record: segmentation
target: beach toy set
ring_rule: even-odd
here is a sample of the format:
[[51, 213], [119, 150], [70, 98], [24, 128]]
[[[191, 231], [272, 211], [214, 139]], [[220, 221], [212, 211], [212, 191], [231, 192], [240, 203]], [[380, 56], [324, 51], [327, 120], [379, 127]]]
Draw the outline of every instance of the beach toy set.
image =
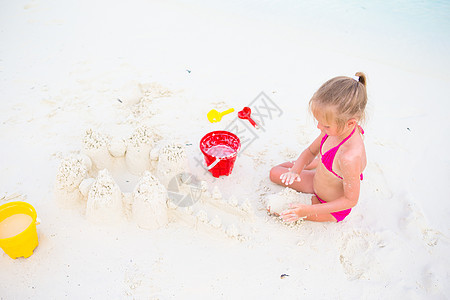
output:
[[[241, 146], [239, 138], [233, 133], [226, 131], [213, 131], [205, 135], [200, 142], [200, 149], [204, 156], [207, 168], [214, 177], [227, 176], [231, 174], [236, 158]], [[212, 123], [220, 122], [223, 116], [234, 112], [234, 108], [231, 108], [220, 113], [214, 109], [210, 110], [207, 115], [208, 120]], [[258, 125], [251, 117], [251, 110], [249, 107], [245, 107], [237, 113], [240, 119], [248, 120], [252, 126], [258, 129]]]
[[[212, 123], [220, 122], [223, 116], [228, 114], [234, 112], [234, 107], [229, 109], [222, 112], [218, 112], [217, 110], [213, 109], [208, 112], [207, 116], [208, 120]], [[249, 107], [245, 107], [240, 111], [238, 112], [238, 116], [240, 119], [247, 120], [251, 123], [251, 125], [257, 129], [259, 128], [258, 124], [251, 118], [251, 108]]]
[[7, 255], [13, 259], [20, 257], [28, 258], [32, 255], [34, 250], [38, 245], [38, 239], [36, 227], [39, 223], [37, 220], [37, 215], [33, 206], [25, 202], [19, 201], [15, 201], [4, 204], [0, 206], [0, 246]]

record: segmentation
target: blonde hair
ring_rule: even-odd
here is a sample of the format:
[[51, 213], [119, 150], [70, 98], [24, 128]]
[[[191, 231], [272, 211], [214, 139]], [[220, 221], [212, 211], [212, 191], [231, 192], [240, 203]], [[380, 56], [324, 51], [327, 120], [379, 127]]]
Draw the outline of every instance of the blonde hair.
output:
[[366, 78], [365, 74], [361, 72], [357, 72], [354, 77], [339, 76], [331, 79], [324, 83], [316, 92], [311, 99], [309, 103], [310, 110], [315, 116], [320, 115], [324, 116], [328, 122], [333, 121], [338, 125], [338, 128], [342, 129], [347, 121], [353, 118], [357, 119], [357, 121], [363, 121], [365, 118], [365, 108], [367, 103]]

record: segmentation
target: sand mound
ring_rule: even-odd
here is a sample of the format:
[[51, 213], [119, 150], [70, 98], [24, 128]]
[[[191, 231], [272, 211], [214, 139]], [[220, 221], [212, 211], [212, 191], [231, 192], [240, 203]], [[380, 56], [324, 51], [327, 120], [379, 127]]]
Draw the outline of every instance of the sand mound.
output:
[[275, 215], [279, 215], [283, 211], [290, 208], [290, 204], [300, 203], [303, 204], [311, 204], [311, 200], [312, 194], [307, 194], [298, 192], [288, 187], [287, 187], [278, 193], [266, 196], [265, 200], [266, 204], [266, 208], [268, 212]]

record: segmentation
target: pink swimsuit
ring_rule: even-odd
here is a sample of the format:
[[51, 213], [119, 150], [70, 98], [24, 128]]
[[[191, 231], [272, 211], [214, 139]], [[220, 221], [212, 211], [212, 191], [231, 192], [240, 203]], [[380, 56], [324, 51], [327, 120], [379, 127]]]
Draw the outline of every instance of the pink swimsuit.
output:
[[[320, 147], [321, 160], [327, 170], [328, 170], [340, 179], [344, 179], [332, 170], [333, 162], [336, 154], [341, 145], [345, 143], [354, 133], [356, 130], [356, 126], [351, 134], [344, 139], [343, 141], [336, 146], [330, 149], [324, 154], [322, 152], [322, 148], [324, 143], [328, 137], [326, 134], [322, 139]], [[336, 219], [338, 223], [346, 218], [345, 217], [351, 212], [351, 208], [346, 210], [331, 213]], [[320, 203], [325, 203], [327, 202], [321, 199], [315, 194]], [[362, 135], [364, 132], [361, 127], [357, 126], [360, 128]], [[360, 173], [360, 179], [363, 180], [363, 175]]]

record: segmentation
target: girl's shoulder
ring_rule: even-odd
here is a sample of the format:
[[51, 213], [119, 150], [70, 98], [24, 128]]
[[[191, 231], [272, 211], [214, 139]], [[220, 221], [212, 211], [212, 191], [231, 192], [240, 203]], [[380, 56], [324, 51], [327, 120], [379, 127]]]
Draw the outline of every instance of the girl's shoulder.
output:
[[363, 139], [360, 134], [355, 134], [340, 147], [339, 152], [339, 160], [343, 160], [350, 161], [354, 159], [359, 159], [364, 156], [365, 158], [365, 147]]
[[347, 172], [354, 172], [359, 174], [363, 172], [367, 164], [367, 160], [365, 148], [364, 143], [360, 135], [356, 135], [354, 139], [352, 138], [348, 140], [348, 143], [343, 144], [341, 148], [339, 149], [337, 157], [337, 163], [340, 170], [343, 174]]

